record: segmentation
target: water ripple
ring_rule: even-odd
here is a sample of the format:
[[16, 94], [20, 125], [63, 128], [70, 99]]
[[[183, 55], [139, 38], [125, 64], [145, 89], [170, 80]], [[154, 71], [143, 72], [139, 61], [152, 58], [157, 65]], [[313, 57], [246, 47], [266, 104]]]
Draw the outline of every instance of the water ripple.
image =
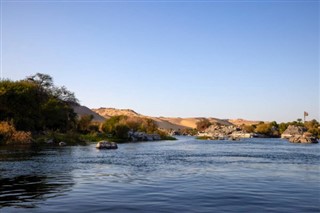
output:
[[320, 212], [320, 187], [319, 174], [320, 158], [319, 145], [303, 145], [299, 146], [277, 139], [246, 139], [239, 142], [221, 141], [199, 141], [189, 137], [176, 141], [127, 144], [120, 144], [118, 150], [97, 150], [93, 145], [87, 146], [56, 148], [49, 148], [37, 150], [13, 149], [0, 148], [0, 211], [8, 212], [179, 212]]

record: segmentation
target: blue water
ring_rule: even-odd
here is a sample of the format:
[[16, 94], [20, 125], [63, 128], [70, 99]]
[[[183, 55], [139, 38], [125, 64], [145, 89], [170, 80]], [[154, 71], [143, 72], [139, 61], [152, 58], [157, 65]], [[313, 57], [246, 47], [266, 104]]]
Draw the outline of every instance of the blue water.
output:
[[54, 147], [38, 149], [27, 149], [0, 147], [0, 212], [158, 212], [320, 212], [320, 144], [292, 144], [280, 139], [246, 139], [234, 142], [230, 141], [200, 141], [190, 137], [182, 137], [175, 141], [148, 142], [120, 144], [118, 150], [97, 150], [94, 144], [87, 146], [65, 147]]

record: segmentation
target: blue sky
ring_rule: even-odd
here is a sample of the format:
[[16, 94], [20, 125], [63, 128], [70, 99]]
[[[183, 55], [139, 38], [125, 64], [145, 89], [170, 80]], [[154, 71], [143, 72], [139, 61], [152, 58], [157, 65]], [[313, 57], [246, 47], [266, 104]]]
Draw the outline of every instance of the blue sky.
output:
[[319, 1], [142, 1], [10, 1], [2, 0], [2, 76], [14, 80], [18, 80], [38, 72], [49, 74], [53, 77], [57, 85], [64, 85], [76, 94], [81, 103], [91, 108], [105, 107], [130, 108], [145, 115], [187, 117], [201, 116], [223, 118], [242, 118], [256, 120], [292, 121], [303, 117], [304, 110], [310, 113], [308, 119], [319, 118]]

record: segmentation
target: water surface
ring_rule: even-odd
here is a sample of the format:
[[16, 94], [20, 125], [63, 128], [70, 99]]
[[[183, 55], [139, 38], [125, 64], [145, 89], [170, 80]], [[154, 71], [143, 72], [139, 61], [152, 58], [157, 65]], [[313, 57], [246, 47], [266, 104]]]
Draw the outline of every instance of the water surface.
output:
[[40, 149], [25, 149], [0, 147], [0, 212], [179, 212], [308, 212], [320, 212], [320, 144], [292, 144], [280, 139], [246, 139], [234, 142], [230, 141], [200, 141], [190, 137], [182, 137], [175, 141], [149, 142], [120, 144], [118, 150], [97, 150], [94, 144], [87, 146], [65, 147], [52, 147]]

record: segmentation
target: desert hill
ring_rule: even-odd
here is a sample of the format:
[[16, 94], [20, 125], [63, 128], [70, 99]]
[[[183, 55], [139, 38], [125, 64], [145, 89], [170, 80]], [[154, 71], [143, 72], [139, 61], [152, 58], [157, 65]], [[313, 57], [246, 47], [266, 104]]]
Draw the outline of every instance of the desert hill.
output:
[[[123, 115], [131, 117], [138, 117], [149, 118], [155, 121], [157, 125], [161, 128], [169, 130], [169, 129], [176, 130], [190, 128], [196, 128], [196, 124], [205, 117], [193, 117], [189, 118], [171, 117], [156, 117], [146, 116], [136, 112], [130, 109], [125, 109], [105, 108], [103, 107], [95, 109], [90, 109], [84, 106], [74, 106], [74, 111], [80, 116], [87, 115], [93, 115], [93, 121], [98, 122], [103, 122], [107, 119], [113, 116]], [[230, 119], [206, 118], [212, 123], [217, 123], [228, 126], [231, 125], [236, 125], [236, 126], [244, 124], [247, 125], [258, 124], [260, 121], [252, 121], [241, 119]]]
[[122, 115], [131, 116], [138, 116], [138, 117], [143, 116], [130, 109], [123, 109], [107, 108], [101, 107], [97, 109], [93, 109], [91, 110], [98, 114], [106, 118], [108, 118], [114, 116]]
[[[106, 118], [108, 118], [112, 116], [119, 115], [133, 116], [140, 117], [149, 118], [155, 121], [160, 128], [176, 130], [188, 128], [196, 128], [196, 123], [201, 120], [205, 118], [203, 117], [186, 118], [172, 117], [156, 117], [146, 116], [136, 112], [134, 110], [128, 109], [103, 108], [99, 108], [97, 109], [92, 109], [94, 112]], [[207, 118], [210, 122], [215, 123], [219, 123], [223, 125], [232, 125], [232, 123], [227, 120], [220, 119], [214, 118]]]
[[97, 113], [93, 111], [87, 107], [80, 105], [76, 105], [72, 106], [74, 110], [74, 112], [78, 114], [78, 116], [81, 116], [79, 117], [86, 115], [93, 115], [93, 121], [96, 122], [103, 122], [109, 117], [106, 117], [102, 116]]
[[262, 121], [253, 121], [242, 119], [229, 119], [228, 121], [234, 125], [236, 126], [247, 125], [255, 125], [260, 123]]
[[[196, 128], [196, 124], [203, 119], [206, 119], [203, 117], [184, 118], [166, 117], [160, 117], [161, 120], [169, 122], [173, 124], [182, 126], [185, 128]], [[227, 125], [228, 126], [233, 124], [231, 123], [226, 120], [219, 119], [215, 118], [205, 118], [207, 119], [212, 123], [218, 123], [223, 125]]]

